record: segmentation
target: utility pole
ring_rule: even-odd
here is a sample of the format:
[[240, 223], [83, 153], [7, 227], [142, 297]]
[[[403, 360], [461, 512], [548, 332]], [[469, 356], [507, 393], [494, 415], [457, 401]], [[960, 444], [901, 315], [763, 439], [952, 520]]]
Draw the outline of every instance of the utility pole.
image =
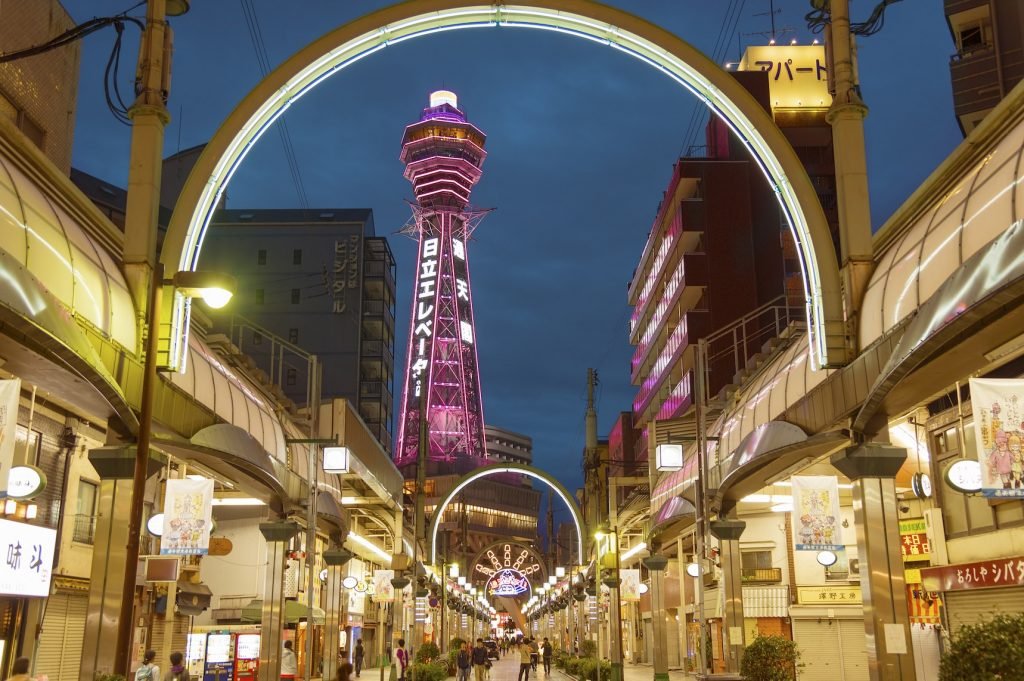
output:
[[864, 122], [869, 110], [862, 100], [856, 80], [855, 57], [850, 24], [849, 0], [829, 0], [830, 19], [825, 29], [826, 56], [834, 92], [832, 103], [826, 117], [832, 127], [840, 239], [840, 261], [845, 304], [848, 311], [848, 321], [853, 322], [860, 307], [864, 290], [872, 269], [872, 237], [864, 133]]

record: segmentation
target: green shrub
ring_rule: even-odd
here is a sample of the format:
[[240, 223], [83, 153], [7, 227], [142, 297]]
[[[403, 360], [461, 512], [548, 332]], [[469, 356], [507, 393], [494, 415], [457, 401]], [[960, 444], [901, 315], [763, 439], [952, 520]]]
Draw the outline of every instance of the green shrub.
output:
[[1024, 665], [1024, 614], [1012, 615], [1001, 615], [981, 624], [962, 627], [954, 638], [947, 654], [942, 657], [939, 677], [940, 681], [1004, 681], [1019, 678]]
[[795, 681], [796, 677], [797, 663], [799, 654], [793, 641], [783, 637], [782, 636], [758, 636], [744, 651], [741, 663], [741, 673], [747, 681]]
[[446, 662], [417, 662], [410, 666], [415, 681], [446, 681], [449, 675]]
[[597, 645], [595, 641], [586, 639], [580, 643], [580, 657], [596, 657], [597, 651]]
[[570, 676], [579, 677], [580, 673], [580, 666], [583, 658], [570, 658], [566, 660], [565, 670]]
[[424, 643], [417, 649], [415, 657], [415, 662], [424, 663], [430, 662], [440, 657], [440, 651], [437, 645], [431, 642]]

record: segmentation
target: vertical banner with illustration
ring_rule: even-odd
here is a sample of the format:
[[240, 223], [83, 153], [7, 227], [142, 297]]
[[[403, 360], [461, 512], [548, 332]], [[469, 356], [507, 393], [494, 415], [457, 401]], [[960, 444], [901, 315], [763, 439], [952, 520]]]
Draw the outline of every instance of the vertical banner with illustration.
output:
[[620, 588], [620, 598], [622, 602], [638, 602], [641, 596], [640, 589], [640, 569], [620, 569], [619, 573], [621, 581]]
[[841, 535], [841, 522], [837, 478], [833, 476], [795, 476], [791, 479], [793, 499], [793, 510], [792, 515], [795, 550], [810, 551], [838, 551], [844, 548]]
[[21, 386], [20, 379], [0, 380], [0, 497], [6, 493], [9, 473], [12, 466], [17, 430], [18, 412]]
[[208, 551], [212, 522], [212, 502], [215, 483], [210, 479], [168, 479], [166, 485], [166, 491], [164, 501], [164, 524], [160, 547], [160, 555], [206, 555]]
[[389, 603], [394, 601], [394, 587], [391, 582], [394, 577], [394, 570], [375, 570], [373, 573], [372, 582], [373, 600], [378, 603]]
[[986, 497], [1024, 497], [1024, 402], [1024, 379], [972, 379], [970, 381], [971, 400], [974, 416], [977, 456], [981, 468], [982, 492]]

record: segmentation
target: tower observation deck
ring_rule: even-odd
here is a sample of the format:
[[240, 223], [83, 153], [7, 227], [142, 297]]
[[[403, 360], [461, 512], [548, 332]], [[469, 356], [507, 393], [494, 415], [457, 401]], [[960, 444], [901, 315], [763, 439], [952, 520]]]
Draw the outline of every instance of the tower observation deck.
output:
[[430, 94], [430, 105], [424, 109], [418, 121], [405, 128], [400, 159], [406, 166], [405, 177], [411, 182], [416, 199], [406, 233], [419, 241], [404, 389], [395, 459], [399, 467], [416, 461], [421, 431], [421, 410], [426, 410], [427, 461], [453, 464], [452, 468], [476, 467], [485, 457], [483, 418], [469, 267], [468, 240], [485, 212], [469, 209], [470, 192], [482, 175], [481, 167], [486, 155], [484, 133], [468, 122], [453, 92], [440, 91]]

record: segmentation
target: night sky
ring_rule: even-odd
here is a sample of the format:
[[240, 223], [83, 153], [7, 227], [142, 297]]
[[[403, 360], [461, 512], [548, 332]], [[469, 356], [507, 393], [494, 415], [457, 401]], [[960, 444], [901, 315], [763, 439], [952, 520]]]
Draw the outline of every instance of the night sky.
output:
[[[673, 163], [684, 147], [695, 100], [669, 78], [615, 50], [560, 34], [508, 27], [446, 32], [389, 47], [337, 74], [288, 110], [286, 120], [311, 208], [372, 207], [379, 235], [391, 235], [406, 222], [411, 191], [398, 158], [403, 127], [416, 119], [430, 91], [444, 87], [456, 91], [467, 117], [489, 136], [484, 174], [472, 197], [476, 206], [497, 208], [480, 226], [470, 252], [486, 422], [532, 436], [535, 463], [559, 477], [571, 489], [580, 485], [586, 369], [599, 370], [599, 433], [605, 437], [618, 412], [629, 409], [635, 390], [629, 383], [626, 288], [642, 250]], [[861, 88], [871, 111], [866, 124], [873, 221], [876, 230], [961, 139], [952, 110], [948, 60], [954, 49], [939, 2], [907, 2], [889, 6], [884, 31], [859, 43]], [[208, 141], [220, 122], [261, 78], [240, 0], [193, 0], [192, 12], [175, 20], [175, 55], [165, 155]], [[130, 133], [105, 110], [101, 76], [115, 36], [111, 28], [84, 40], [73, 164], [121, 187], [126, 183]], [[741, 44], [765, 44], [770, 26], [767, 0], [621, 0], [612, 3], [665, 27], [712, 55], [728, 9], [742, 7], [737, 28], [721, 38], [720, 62], [738, 60]], [[253, 0], [272, 67], [335, 26], [390, 3], [382, 0]], [[299, 207], [279, 136], [272, 130], [251, 153], [229, 187], [229, 208]], [[398, 364], [404, 358], [416, 244], [397, 234], [390, 240], [398, 262]], [[776, 0], [779, 41], [811, 41], [803, 19], [807, 0]], [[128, 0], [63, 0], [76, 21], [117, 13], [134, 4]], [[128, 27], [121, 89], [129, 92], [139, 32]], [[854, 20], [865, 18], [873, 2], [854, 2]], [[400, 366], [396, 368], [396, 411], [403, 384]]]

